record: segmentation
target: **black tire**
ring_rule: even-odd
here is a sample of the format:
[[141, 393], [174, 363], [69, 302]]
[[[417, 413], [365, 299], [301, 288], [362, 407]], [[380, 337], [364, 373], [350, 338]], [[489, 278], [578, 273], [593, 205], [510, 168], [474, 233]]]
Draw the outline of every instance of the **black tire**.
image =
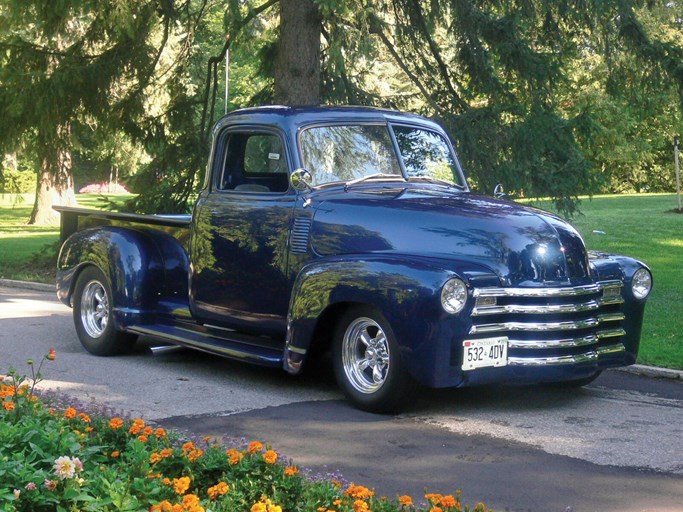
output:
[[334, 333], [333, 344], [333, 363], [337, 383], [348, 399], [358, 408], [366, 411], [378, 413], [398, 412], [402, 406], [413, 396], [416, 386], [403, 365], [394, 333], [386, 319], [376, 310], [364, 307], [354, 307], [345, 313], [338, 322]]
[[111, 285], [108, 279], [99, 268], [90, 265], [79, 274], [74, 291], [73, 302], [73, 315], [75, 327], [80, 341], [87, 351], [97, 356], [108, 356], [126, 353], [131, 351], [137, 337], [136, 335], [116, 330], [112, 318], [112, 292]]

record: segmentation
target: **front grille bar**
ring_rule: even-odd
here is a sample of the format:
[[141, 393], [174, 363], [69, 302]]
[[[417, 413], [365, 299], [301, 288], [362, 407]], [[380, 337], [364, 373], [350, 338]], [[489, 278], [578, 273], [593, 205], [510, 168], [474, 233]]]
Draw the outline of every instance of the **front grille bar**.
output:
[[519, 340], [509, 339], [508, 344], [509, 348], [522, 349], [550, 349], [570, 347], [577, 347], [595, 344], [602, 339], [621, 336], [625, 335], [625, 331], [621, 328], [598, 331], [595, 335], [589, 335], [580, 337], [551, 340]]
[[581, 354], [562, 356], [534, 357], [508, 357], [508, 366], [544, 366], [567, 365], [596, 362], [600, 357], [608, 355], [614, 355], [624, 353], [626, 350], [623, 344], [620, 343], [612, 345], [598, 348]]

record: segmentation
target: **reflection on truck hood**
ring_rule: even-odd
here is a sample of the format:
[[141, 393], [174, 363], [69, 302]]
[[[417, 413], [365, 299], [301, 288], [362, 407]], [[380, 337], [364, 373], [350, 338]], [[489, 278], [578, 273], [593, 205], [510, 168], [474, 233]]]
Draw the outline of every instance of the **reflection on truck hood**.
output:
[[534, 208], [443, 188], [429, 188], [407, 185], [396, 188], [388, 188], [371, 187], [344, 192], [337, 189], [317, 192], [312, 202], [316, 208], [311, 240], [314, 251], [321, 255], [384, 252], [456, 260], [476, 261], [494, 271], [507, 287], [535, 283], [578, 283], [588, 277], [588, 259], [583, 241], [575, 229], [558, 217]]

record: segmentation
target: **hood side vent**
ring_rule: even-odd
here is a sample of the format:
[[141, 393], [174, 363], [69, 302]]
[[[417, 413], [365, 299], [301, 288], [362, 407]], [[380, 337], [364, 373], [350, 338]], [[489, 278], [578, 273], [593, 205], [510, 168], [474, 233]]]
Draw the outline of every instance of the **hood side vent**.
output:
[[290, 248], [292, 253], [297, 254], [303, 254], [307, 253], [311, 227], [312, 227], [312, 219], [307, 217], [296, 217], [294, 221], [290, 237]]

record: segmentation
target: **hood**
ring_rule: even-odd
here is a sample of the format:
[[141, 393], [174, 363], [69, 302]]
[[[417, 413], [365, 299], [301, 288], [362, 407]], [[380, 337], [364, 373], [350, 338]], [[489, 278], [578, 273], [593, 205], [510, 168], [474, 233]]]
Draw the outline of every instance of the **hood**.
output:
[[575, 229], [557, 216], [533, 208], [442, 187], [413, 186], [409, 184], [399, 187], [371, 187], [345, 192], [341, 190], [320, 192], [312, 202], [315, 208], [311, 237], [312, 249], [320, 255], [391, 253], [477, 263], [496, 273], [504, 286], [532, 285], [536, 283], [577, 283], [589, 277], [588, 258], [583, 240]]

